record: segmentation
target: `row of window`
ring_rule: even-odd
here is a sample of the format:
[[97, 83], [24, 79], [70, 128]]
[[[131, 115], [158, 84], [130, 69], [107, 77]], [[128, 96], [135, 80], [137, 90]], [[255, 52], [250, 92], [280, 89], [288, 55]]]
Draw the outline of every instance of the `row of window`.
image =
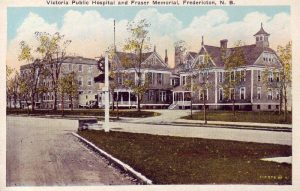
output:
[[[235, 81], [237, 77], [238, 77], [241, 82], [245, 82], [246, 80], [246, 70], [243, 70], [239, 71], [231, 71], [229, 76], [229, 80], [231, 81]], [[226, 78], [225, 74], [227, 73], [223, 72], [218, 72], [218, 78], [220, 83], [221, 83], [225, 81], [225, 76]]]
[[[80, 77], [78, 79], [78, 84], [79, 86], [83, 86], [84, 82], [83, 84], [83, 79], [84, 78]], [[92, 85], [93, 79], [94, 78], [90, 77], [87, 82], [87, 85], [90, 86]]]
[[[246, 98], [246, 89], [245, 87], [241, 87], [240, 90], [239, 99], [241, 100], [245, 100]], [[234, 97], [235, 99], [235, 89], [233, 88], [231, 88], [229, 94], [229, 98], [231, 101]], [[224, 92], [222, 88], [220, 88], [219, 91], [219, 99], [221, 102], [224, 98]]]
[[[68, 70], [71, 71], [75, 70], [76, 65], [78, 65], [78, 72], [82, 72], [85, 67], [85, 66], [85, 65], [78, 64], [80, 65], [76, 64], [73, 64], [69, 63], [68, 66]], [[90, 72], [92, 72], [95, 68], [94, 67], [96, 66], [92, 65], [87, 65], [89, 66], [86, 66], [87, 67], [87, 71]]]

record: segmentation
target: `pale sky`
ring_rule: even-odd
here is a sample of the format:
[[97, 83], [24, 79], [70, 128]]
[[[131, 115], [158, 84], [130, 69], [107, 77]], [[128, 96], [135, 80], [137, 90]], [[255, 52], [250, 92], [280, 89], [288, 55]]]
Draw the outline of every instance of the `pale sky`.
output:
[[28, 8], [20, 7], [8, 8], [8, 31], [7, 64], [18, 69], [23, 63], [19, 62], [17, 58], [20, 51], [19, 42], [24, 40], [33, 46], [35, 42], [34, 35], [35, 31], [52, 33], [59, 32], [72, 41], [67, 51], [72, 55], [94, 58], [100, 55], [109, 45], [113, 43], [113, 20], [116, 19], [116, 39], [117, 49], [121, 50], [125, 40], [128, 34], [126, 28], [128, 21], [139, 20], [145, 18], [151, 23], [150, 36], [152, 47], [155, 45], [158, 52], [164, 59], [164, 50], [168, 49], [169, 65], [174, 66], [174, 42], [181, 40], [186, 41], [191, 51], [199, 51], [201, 42], [201, 37], [203, 34], [205, 44], [219, 46], [219, 41], [223, 39], [228, 39], [229, 47], [233, 45], [236, 41], [241, 40], [247, 44], [252, 44], [256, 42], [253, 36], [260, 28], [260, 23], [263, 22], [264, 28], [270, 35], [270, 46], [275, 49], [279, 45], [284, 45], [291, 40], [290, 27], [290, 8], [287, 6], [245, 6], [241, 7], [132, 7], [92, 7], [78, 8], [74, 7], [66, 8]]

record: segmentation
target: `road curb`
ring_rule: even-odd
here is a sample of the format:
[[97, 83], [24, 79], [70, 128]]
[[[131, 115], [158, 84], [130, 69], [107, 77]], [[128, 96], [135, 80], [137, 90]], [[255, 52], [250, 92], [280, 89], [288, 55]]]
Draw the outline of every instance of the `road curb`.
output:
[[124, 171], [128, 172], [136, 178], [140, 180], [144, 183], [150, 185], [152, 185], [153, 184], [151, 180], [146, 177], [139, 172], [138, 172], [132, 168], [132, 167], [116, 158], [111, 155], [103, 150], [97, 147], [96, 145], [74, 132], [72, 132], [72, 134], [83, 142], [87, 144], [94, 149], [101, 155], [108, 159], [110, 161], [114, 163], [118, 166], [122, 168]]

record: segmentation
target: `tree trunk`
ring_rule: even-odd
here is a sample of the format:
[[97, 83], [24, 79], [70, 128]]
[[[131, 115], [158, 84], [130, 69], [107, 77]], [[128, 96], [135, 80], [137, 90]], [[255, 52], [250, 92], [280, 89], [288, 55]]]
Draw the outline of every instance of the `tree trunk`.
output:
[[113, 112], [115, 108], [114, 107], [115, 104], [114, 91], [111, 92], [112, 96], [112, 110]]
[[117, 108], [117, 119], [119, 119], [119, 113], [118, 100], [118, 93], [117, 96], [117, 100], [116, 104]]
[[207, 124], [207, 120], [206, 107], [206, 102], [205, 98], [203, 98], [204, 112], [204, 124]]
[[61, 101], [62, 105], [61, 106], [62, 112], [62, 116], [64, 116], [64, 94], [62, 92]]
[[280, 106], [279, 104], [279, 115], [281, 115], [282, 111], [282, 107], [283, 103], [282, 105], [283, 100], [282, 97], [283, 97], [282, 88], [280, 88], [280, 92], [279, 96], [280, 94], [279, 100], [280, 98], [279, 102]]
[[73, 111], [73, 96], [70, 96], [71, 106], [71, 111]]
[[287, 122], [287, 111], [288, 113], [287, 108], [287, 90], [285, 86], [284, 88], [284, 121]]
[[53, 110], [56, 111], [57, 109], [57, 92], [58, 91], [54, 90], [54, 105]]
[[141, 101], [140, 98], [140, 94], [138, 93], [137, 95], [138, 107], [137, 111], [141, 111], [140, 102]]
[[32, 109], [32, 113], [35, 109], [34, 105], [35, 107], [35, 101], [34, 97], [35, 99], [35, 95], [36, 94], [32, 93], [31, 101]]
[[193, 115], [192, 117], [193, 113], [192, 101], [192, 97], [190, 101], [190, 110], [191, 114], [189, 115], [191, 115], [191, 119], [193, 119]]

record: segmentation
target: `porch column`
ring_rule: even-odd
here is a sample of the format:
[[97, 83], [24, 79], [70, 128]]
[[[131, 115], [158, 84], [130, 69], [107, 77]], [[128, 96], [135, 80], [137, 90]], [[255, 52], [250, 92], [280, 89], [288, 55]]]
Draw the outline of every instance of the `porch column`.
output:
[[251, 103], [253, 103], [253, 84], [254, 86], [253, 82], [254, 78], [253, 80], [253, 69], [251, 69]]
[[175, 92], [173, 90], [173, 103], [174, 105], [175, 97]]
[[131, 96], [130, 91], [128, 91], [129, 97], [129, 105], [131, 105]]
[[123, 94], [121, 94], [121, 104], [123, 104]]
[[181, 92], [183, 93], [183, 109], [185, 109], [185, 95], [184, 97], [185, 92]]

